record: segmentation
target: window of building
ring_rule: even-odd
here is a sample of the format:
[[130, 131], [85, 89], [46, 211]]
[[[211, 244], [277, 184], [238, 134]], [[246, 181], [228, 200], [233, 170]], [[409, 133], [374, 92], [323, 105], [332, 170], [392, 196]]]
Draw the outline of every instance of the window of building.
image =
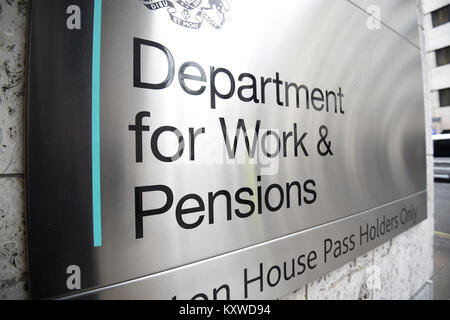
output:
[[443, 65], [450, 64], [450, 46], [435, 51], [436, 53], [436, 62], [437, 66], [441, 66]]
[[446, 88], [448, 89], [439, 90], [439, 94], [440, 104], [441, 107], [449, 107], [450, 105], [450, 88]]
[[436, 27], [446, 23], [450, 21], [450, 5], [445, 6], [431, 13], [432, 15], [432, 19], [433, 27]]

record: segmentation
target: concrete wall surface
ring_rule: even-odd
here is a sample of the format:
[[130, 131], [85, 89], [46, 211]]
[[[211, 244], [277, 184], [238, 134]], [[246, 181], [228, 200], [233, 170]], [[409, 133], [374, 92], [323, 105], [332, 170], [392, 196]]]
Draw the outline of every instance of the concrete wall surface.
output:
[[[28, 28], [29, 0], [0, 0], [0, 299], [28, 299], [27, 272], [26, 234], [24, 182], [24, 140], [27, 34]], [[409, 299], [415, 296], [431, 277], [433, 270], [433, 171], [433, 159], [431, 143], [431, 124], [430, 99], [428, 94], [429, 82], [425, 75], [424, 88], [428, 136], [427, 143], [428, 209], [429, 219], [374, 250], [283, 298], [292, 300], [317, 299]], [[389, 0], [389, 3], [410, 1], [411, 12], [415, 12], [418, 4], [411, 0]], [[423, 32], [419, 32], [421, 48], [425, 42]], [[427, 69], [426, 53], [423, 49], [424, 68]], [[373, 1], [355, 1], [360, 4], [372, 3], [377, 4]], [[422, 26], [422, 14], [419, 14], [419, 26]], [[410, 38], [405, 34], [405, 38], [414, 39], [415, 31]], [[433, 3], [429, 2], [428, 6], [432, 7]], [[391, 19], [392, 15], [386, 14]], [[399, 35], [404, 31], [400, 30]]]
[[27, 284], [26, 232], [25, 215], [24, 174], [24, 123], [25, 107], [26, 43], [28, 28], [28, 0], [0, 0], [0, 299], [22, 299], [28, 297]]

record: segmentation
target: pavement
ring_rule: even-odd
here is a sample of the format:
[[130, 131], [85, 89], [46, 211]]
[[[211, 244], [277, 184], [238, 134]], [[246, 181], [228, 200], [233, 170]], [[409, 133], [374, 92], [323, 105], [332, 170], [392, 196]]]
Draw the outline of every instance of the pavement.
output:
[[435, 225], [434, 248], [434, 274], [432, 278], [434, 291], [433, 295], [435, 300], [450, 300], [450, 182], [448, 183], [435, 183]]

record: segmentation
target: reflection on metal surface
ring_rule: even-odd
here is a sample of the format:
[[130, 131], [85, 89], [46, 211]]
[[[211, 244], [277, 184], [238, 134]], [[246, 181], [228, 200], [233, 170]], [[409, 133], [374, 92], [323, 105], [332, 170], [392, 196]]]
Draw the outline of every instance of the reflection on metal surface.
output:
[[[346, 262], [361, 256], [365, 252], [378, 246], [387, 240], [426, 218], [426, 193], [422, 192], [390, 204], [309, 230], [297, 233], [272, 241], [267, 242], [227, 254], [151, 276], [137, 279], [71, 297], [71, 299], [150, 299], [190, 299], [195, 297], [199, 299], [275, 299], [295, 290], [327, 273], [331, 269], [337, 268]], [[404, 208], [412, 208], [418, 210], [414, 220], [407, 220]], [[394, 227], [397, 219], [398, 226]], [[393, 221], [391, 226], [388, 221]]]
[[[267, 284], [262, 293], [253, 284], [251, 290], [233, 292], [233, 298], [272, 298], [280, 296], [360, 255], [426, 218], [425, 195], [425, 146], [424, 119], [419, 49], [384, 25], [374, 30], [367, 28], [368, 14], [346, 1], [285, 1], [275, 5], [270, 1], [228, 1], [232, 18], [220, 28], [187, 28], [171, 20], [164, 10], [148, 10], [143, 6], [156, 1], [104, 0], [102, 10], [100, 97], [101, 215], [102, 245], [95, 248], [90, 233], [92, 229], [91, 190], [85, 183], [95, 171], [69, 162], [68, 158], [90, 159], [90, 140], [83, 135], [93, 119], [85, 117], [85, 103], [71, 104], [90, 92], [79, 83], [49, 103], [41, 95], [50, 76], [37, 72], [46, 60], [45, 52], [51, 27], [40, 1], [33, 7], [32, 68], [29, 133], [51, 138], [49, 144], [30, 138], [29, 205], [32, 291], [35, 297], [67, 296], [79, 292], [67, 290], [64, 269], [70, 265], [79, 265], [82, 272], [82, 291], [109, 286], [114, 287], [85, 296], [99, 298], [173, 298], [220, 285], [220, 278], [227, 278], [232, 288], [240, 286], [243, 269], [280, 264], [291, 256], [300, 259], [296, 267], [305, 268], [294, 280]], [[371, 241], [357, 245], [356, 238], [361, 226], [378, 223], [389, 216], [397, 228]], [[321, 261], [326, 236], [355, 243], [351, 253]], [[77, 130], [53, 132], [48, 123], [62, 123], [69, 114]], [[39, 156], [39, 152], [55, 152], [59, 162], [50, 170]], [[66, 241], [63, 230], [63, 222], [77, 225], [78, 237]], [[86, 41], [71, 39], [56, 49], [60, 55]], [[56, 67], [51, 77], [67, 85], [66, 75]], [[74, 77], [82, 83], [91, 70], [83, 69]], [[52, 194], [56, 201], [47, 201], [39, 195], [40, 189]], [[93, 12], [89, 1], [80, 1], [81, 10]], [[65, 173], [73, 192], [58, 178], [61, 172]], [[50, 111], [47, 120], [40, 117], [38, 111], [45, 107]], [[53, 39], [65, 39], [71, 35], [54, 31]], [[48, 252], [44, 249], [56, 239], [60, 244]], [[79, 37], [92, 37], [92, 30], [84, 30]], [[51, 180], [39, 180], [41, 169]], [[406, 17], [400, 20], [410, 24], [416, 17]], [[69, 206], [62, 217], [57, 214]], [[403, 212], [407, 221], [400, 223]]]

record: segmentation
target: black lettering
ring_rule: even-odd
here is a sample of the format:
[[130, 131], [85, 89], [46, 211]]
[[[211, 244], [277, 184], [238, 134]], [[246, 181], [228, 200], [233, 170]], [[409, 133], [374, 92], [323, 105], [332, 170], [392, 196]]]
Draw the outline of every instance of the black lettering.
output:
[[232, 220], [231, 201], [231, 196], [229, 192], [225, 190], [222, 190], [215, 193], [211, 192], [208, 195], [209, 215], [209, 224], [214, 224], [214, 203], [217, 197], [221, 196], [225, 197], [226, 201], [227, 215], [227, 221], [228, 221]]
[[369, 235], [371, 240], [374, 240], [376, 237], [376, 227], [372, 226], [370, 228]]
[[362, 247], [363, 243], [363, 238], [365, 235], [366, 239], [366, 243], [370, 242], [369, 241], [369, 226], [370, 225], [366, 224], [366, 230], [367, 231], [363, 232], [363, 226], [360, 226], [360, 244]]
[[[134, 87], [139, 88], [158, 90], [163, 89], [169, 87], [173, 80], [174, 76], [175, 65], [173, 57], [170, 51], [164, 46], [156, 42], [142, 39], [138, 38], [134, 38], [134, 51], [133, 55], [134, 59], [133, 61], [134, 69]], [[168, 65], [168, 71], [166, 79], [162, 83], [156, 84], [146, 83], [142, 82], [141, 73], [141, 46], [147, 46], [156, 48], [162, 51], [165, 55], [167, 59]]]
[[295, 181], [291, 183], [286, 183], [286, 194], [287, 208], [290, 208], [291, 206], [291, 189], [294, 185], [297, 189], [297, 192], [296, 192], [298, 200], [298, 206], [301, 206], [302, 202], [301, 201], [301, 186], [299, 182]]
[[295, 277], [295, 259], [292, 259], [291, 262], [292, 262], [291, 267], [291, 271], [289, 275], [288, 276], [287, 264], [289, 263], [285, 262], [284, 263], [284, 278], [286, 281], [290, 280], [290, 279]]
[[[264, 133], [261, 138], [261, 147], [263, 154], [269, 158], [274, 158], [278, 156], [280, 154], [281, 150], [281, 141], [279, 135], [274, 131], [269, 130], [265, 132]], [[267, 147], [267, 140], [270, 135], [272, 135], [276, 140], [276, 150], [271, 154], [268, 152]]]
[[[239, 76], [239, 81], [241, 81], [245, 78], [249, 78], [252, 82], [250, 85], [246, 85], [242, 86], [238, 89], [238, 96], [241, 101], [248, 102], [252, 101], [256, 103], [260, 103], [257, 97], [257, 88], [256, 79], [252, 74], [246, 73], [244, 73]], [[244, 97], [243, 92], [245, 90], [252, 90], [252, 93], [250, 97]]]
[[246, 267], [244, 270], [244, 298], [247, 299], [248, 297], [248, 285], [256, 281], [259, 281], [260, 285], [260, 292], [263, 292], [263, 265], [264, 264], [260, 263], [259, 270], [259, 276], [256, 276], [258, 277], [252, 279], [248, 279], [248, 272]]
[[[279, 267], [275, 265], [276, 266], [271, 267], [268, 272], [267, 275], [267, 282], [270, 287], [274, 287], [278, 284], [281, 279], [281, 271]], [[274, 282], [271, 281], [271, 275], [273, 270], [276, 270], [276, 274], [275, 277], [276, 281]]]
[[[320, 111], [322, 111], [324, 107], [324, 97], [323, 93], [320, 89], [317, 88], [313, 89], [313, 90], [311, 94], [312, 104], [315, 110]], [[318, 107], [316, 104], [317, 101], [322, 102]], [[316, 93], [320, 95], [318, 97], [316, 94]]]
[[304, 262], [302, 260], [306, 258], [306, 256], [304, 255], [300, 255], [297, 260], [297, 263], [299, 267], [300, 265], [300, 269], [297, 273], [297, 275], [302, 275], [306, 270], [306, 266]]
[[344, 97], [344, 93], [343, 95], [341, 88], [339, 88], [339, 93], [336, 95], [339, 97], [340, 105], [340, 112], [341, 114], [345, 114], [343, 106], [343, 101], [342, 101]]
[[342, 253], [341, 247], [341, 243], [340, 241], [336, 241], [334, 244], [335, 246], [334, 253], [333, 251], [334, 255], [335, 258], [339, 257]]
[[[233, 76], [231, 72], [228, 70], [224, 68], [220, 68], [216, 70], [213, 66], [210, 69], [210, 74], [211, 102], [211, 108], [214, 109], [216, 108], [216, 97], [226, 100], [226, 99], [230, 99], [234, 94], [235, 90], [235, 81]], [[221, 73], [225, 74], [229, 78], [230, 84], [230, 89], [228, 93], [224, 94], [221, 93], [217, 91], [215, 80], [216, 80], [216, 76]]]
[[300, 93], [302, 89], [305, 93], [305, 95], [306, 109], [309, 110], [309, 90], [307, 86], [303, 85], [298, 86], [297, 84], [293, 83], [287, 83], [286, 81], [285, 86], [286, 106], [289, 106], [289, 92], [290, 88], [295, 88], [296, 96], [296, 104], [297, 108], [300, 108]]
[[311, 187], [316, 187], [316, 184], [314, 180], [306, 180], [304, 184], [304, 190], [307, 194], [311, 195], [311, 197], [310, 199], [305, 196], [303, 199], [304, 199], [305, 203], [309, 205], [314, 203], [317, 199], [317, 194], [315, 190]]
[[[152, 136], [151, 141], [151, 148], [154, 155], [157, 159], [163, 162], [174, 162], [183, 156], [185, 144], [184, 142], [184, 138], [181, 132], [177, 128], [169, 126], [164, 126], [157, 129]], [[171, 157], [167, 157], [161, 154], [158, 146], [158, 142], [160, 135], [165, 132], [172, 132], [177, 136], [178, 140], [178, 149], [176, 153]]]
[[[205, 206], [203, 201], [201, 197], [196, 194], [189, 194], [180, 199], [176, 207], [176, 219], [178, 223], [182, 228], [187, 229], [193, 229], [197, 227], [201, 224], [204, 219], [204, 215], [200, 215], [197, 220], [193, 223], [186, 223], [183, 219], [183, 215], [192, 213], [201, 212], [205, 210]], [[187, 209], [183, 208], [183, 206], [188, 200], [193, 200], [197, 202], [198, 205], [196, 207], [192, 207]]]
[[[173, 203], [173, 192], [169, 187], [161, 185], [154, 185], [156, 186], [135, 187], [135, 221], [136, 235], [136, 239], [140, 239], [143, 238], [143, 218], [147, 216], [156, 215], [162, 214], [170, 209]], [[160, 208], [156, 209], [146, 210], [143, 209], [143, 193], [148, 192], [152, 192], [154, 191], [164, 192], [166, 196], [166, 202], [164, 206]]]
[[308, 255], [307, 264], [308, 264], [308, 268], [312, 270], [313, 269], [315, 269], [317, 265], [313, 262], [316, 261], [317, 257], [317, 253], [315, 251], [311, 251]]
[[346, 236], [343, 240], [343, 245], [344, 249], [342, 253], [345, 255], [349, 250], [349, 247], [347, 241], [349, 241], [349, 238], [347, 237]]
[[286, 157], [287, 157], [287, 143], [289, 138], [293, 136], [293, 132], [291, 131], [289, 132], [283, 132], [283, 156]]
[[220, 122], [224, 139], [225, 141], [227, 152], [230, 159], [235, 159], [236, 155], [239, 138], [242, 129], [244, 135], [245, 143], [249, 157], [254, 158], [256, 150], [259, 133], [261, 122], [258, 120], [255, 127], [255, 134], [251, 148], [250, 143], [248, 136], [246, 127], [244, 119], [239, 119], [235, 133], [235, 136], [232, 150], [230, 143], [230, 139], [228, 135], [228, 131], [225, 120], [224, 118], [219, 118]]
[[[280, 185], [276, 184], [271, 184], [267, 189], [265, 195], [265, 204], [268, 210], [272, 212], [278, 211], [283, 206], [284, 200], [284, 194], [283, 189]], [[272, 206], [270, 202], [270, 193], [273, 189], [277, 189], [279, 191], [280, 197], [279, 203], [275, 206]]]
[[[185, 92], [191, 95], [199, 95], [203, 94], [206, 89], [206, 86], [202, 86], [197, 90], [193, 90], [187, 87], [185, 80], [192, 80], [202, 82], [206, 82], [206, 76], [205, 72], [201, 66], [198, 63], [194, 62], [186, 62], [180, 67], [178, 76], [180, 85]], [[200, 75], [200, 76], [196, 75], [186, 74], [186, 70], [188, 67], [192, 67], [197, 69], [199, 71]]]
[[270, 83], [272, 83], [272, 79], [270, 78], [265, 79], [264, 77], [261, 77], [261, 101], [264, 105], [265, 103], [265, 92], [266, 86]]
[[284, 82], [280, 80], [279, 77], [280, 76], [278, 72], [277, 71], [275, 79], [273, 81], [276, 85], [276, 90], [277, 104], [280, 106], [284, 106], [284, 104], [281, 100], [280, 89], [280, 87], [283, 83]]
[[136, 115], [135, 120], [135, 125], [129, 125], [129, 131], [135, 131], [135, 141], [136, 163], [142, 163], [143, 161], [143, 154], [142, 149], [143, 145], [142, 140], [142, 132], [145, 131], [150, 131], [150, 127], [148, 126], [143, 126], [142, 123], [143, 118], [148, 117], [149, 119], [151, 115], [150, 112], [140, 112]]
[[307, 134], [306, 132], [302, 135], [300, 139], [298, 139], [297, 124], [294, 124], [294, 131], [295, 149], [295, 157], [298, 157], [299, 151], [298, 153], [298, 148], [301, 147], [304, 155], [308, 157], [309, 155], [305, 146], [304, 145], [303, 140], [306, 138]]
[[219, 300], [219, 292], [223, 290], [225, 290], [225, 299], [221, 299], [224, 300], [230, 300], [230, 288], [229, 286], [225, 284], [218, 288], [214, 288], [213, 293], [213, 300]]
[[356, 244], [354, 240], [355, 236], [353, 233], [350, 237], [350, 240], [351, 246], [349, 250], [352, 251], [355, 249]]
[[194, 132], [194, 128], [190, 128], [189, 130], [190, 138], [190, 160], [193, 161], [195, 160], [195, 143], [196, 139], [200, 134], [204, 134], [206, 132], [205, 128], [201, 128]]
[[244, 199], [241, 196], [242, 193], [247, 193], [251, 196], [253, 196], [253, 190], [250, 188], [241, 188], [236, 192], [235, 197], [237, 203], [249, 206], [250, 208], [248, 212], [247, 213], [243, 213], [240, 209], [236, 209], [235, 211], [236, 215], [240, 218], [246, 218], [251, 216], [255, 211], [255, 204], [252, 200]]
[[334, 98], [335, 109], [335, 113], [338, 113], [337, 98], [335, 92], [331, 91], [326, 91], [326, 111], [329, 112], [329, 100], [330, 96], [333, 96]]
[[328, 238], [324, 240], [324, 262], [327, 263], [327, 256], [331, 251], [333, 244], [332, 240]]
[[209, 300], [207, 295], [203, 293], [200, 293], [198, 294], [191, 298], [193, 299], [190, 300]]

